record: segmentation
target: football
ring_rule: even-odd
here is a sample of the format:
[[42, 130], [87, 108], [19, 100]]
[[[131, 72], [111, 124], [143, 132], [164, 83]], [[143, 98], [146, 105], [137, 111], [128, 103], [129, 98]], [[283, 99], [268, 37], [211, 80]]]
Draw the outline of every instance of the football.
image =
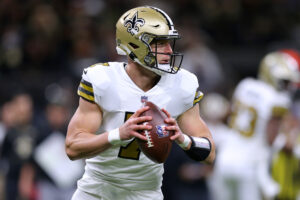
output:
[[161, 110], [158, 106], [153, 103], [149, 101], [145, 101], [145, 106], [149, 106], [151, 108], [142, 114], [142, 116], [152, 116], [152, 120], [148, 122], [145, 122], [152, 126], [152, 129], [148, 131], [148, 130], [143, 131], [140, 133], [147, 137], [147, 141], [139, 140], [140, 139], [137, 140], [139, 145], [139, 147], [144, 154], [153, 161], [157, 163], [161, 163], [165, 162], [171, 150], [172, 146], [172, 142], [170, 138], [174, 133], [174, 131], [168, 131], [164, 128], [168, 125], [164, 123], [164, 119], [167, 118], [167, 115], [161, 111]]

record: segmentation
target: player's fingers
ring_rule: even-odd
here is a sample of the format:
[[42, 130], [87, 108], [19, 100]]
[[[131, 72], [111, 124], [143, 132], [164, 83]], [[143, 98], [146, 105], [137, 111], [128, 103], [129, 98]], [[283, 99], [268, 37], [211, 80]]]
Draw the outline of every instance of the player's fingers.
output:
[[166, 109], [162, 108], [161, 110], [166, 114], [168, 118], [171, 118], [171, 115], [170, 114]]
[[175, 125], [176, 124], [176, 120], [173, 118], [167, 118], [163, 121], [166, 121], [164, 122], [171, 125]]
[[135, 125], [133, 127], [133, 130], [137, 131], [142, 130], [140, 131], [145, 130], [151, 130], [152, 128], [152, 126], [146, 123], [141, 124]]
[[145, 136], [140, 133], [133, 131], [131, 135], [134, 137], [135, 137], [142, 140], [147, 141], [147, 140], [146, 136]]
[[133, 117], [138, 117], [144, 112], [148, 110], [149, 110], [149, 106], [145, 106], [141, 108], [136, 111], [132, 116]]
[[175, 124], [176, 122], [177, 121], [173, 118], [172, 117], [168, 111], [166, 109], [162, 108], [161, 110], [167, 115], [167, 117], [164, 121], [169, 124]]
[[173, 131], [178, 132], [179, 130], [179, 128], [175, 125], [171, 126], [166, 126], [165, 129], [169, 131]]
[[179, 132], [175, 132], [175, 134], [170, 137], [170, 140], [175, 140], [179, 138], [180, 137], [180, 133]]
[[143, 116], [141, 117], [137, 117], [132, 119], [132, 122], [135, 124], [140, 124], [145, 122], [150, 121], [152, 120], [152, 116]]

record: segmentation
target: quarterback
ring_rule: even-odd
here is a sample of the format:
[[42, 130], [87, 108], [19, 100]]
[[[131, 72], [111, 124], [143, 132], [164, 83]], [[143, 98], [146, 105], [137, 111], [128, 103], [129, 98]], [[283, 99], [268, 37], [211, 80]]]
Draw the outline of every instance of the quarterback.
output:
[[214, 144], [209, 130], [199, 115], [199, 102], [203, 95], [198, 89], [198, 81], [195, 75], [185, 70], [180, 68], [183, 56], [182, 54], [174, 52], [175, 41], [181, 37], [174, 28], [173, 22], [165, 12], [157, 8], [145, 6], [132, 9], [122, 15], [116, 25], [116, 33], [117, 53], [128, 57], [128, 63], [116, 62], [99, 63], [84, 69], [78, 91], [80, 98], [78, 107], [69, 124], [66, 139], [66, 152], [70, 159], [86, 159], [85, 173], [78, 183], [78, 187], [73, 196], [72, 200], [91, 200], [96, 199], [110, 200], [114, 199], [131, 200], [163, 200], [161, 189], [163, 169], [163, 164], [157, 164], [146, 157], [138, 147], [136, 139], [147, 140], [143, 135], [137, 133], [141, 130], [149, 130], [153, 127], [143, 123], [151, 120], [151, 116], [142, 116], [140, 115], [150, 107], [143, 107], [141, 101], [147, 99], [162, 108], [168, 117], [165, 121], [168, 125], [165, 130], [171, 130], [176, 133], [170, 138], [179, 145], [187, 155], [198, 161], [213, 162], [215, 155]]

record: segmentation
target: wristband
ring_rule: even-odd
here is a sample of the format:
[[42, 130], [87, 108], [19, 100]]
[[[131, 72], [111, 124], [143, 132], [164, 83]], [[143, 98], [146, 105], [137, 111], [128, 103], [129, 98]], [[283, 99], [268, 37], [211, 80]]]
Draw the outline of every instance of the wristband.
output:
[[191, 141], [192, 139], [192, 144], [190, 149], [185, 151], [185, 152], [188, 156], [194, 160], [198, 161], [202, 161], [206, 159], [209, 155], [211, 151], [211, 145], [210, 140], [204, 137], [196, 137], [190, 136]]
[[113, 145], [116, 145], [121, 143], [120, 135], [119, 130], [119, 128], [115, 128], [117, 129], [114, 129], [108, 132], [108, 142]]
[[210, 151], [211, 149], [211, 144], [209, 140], [207, 138], [203, 137], [192, 137], [193, 143], [193, 145], [191, 146], [201, 149], [205, 149]]
[[177, 143], [182, 149], [186, 149], [189, 145], [191, 141], [190, 137], [189, 137], [185, 134], [181, 134], [184, 136], [184, 140], [183, 143]]

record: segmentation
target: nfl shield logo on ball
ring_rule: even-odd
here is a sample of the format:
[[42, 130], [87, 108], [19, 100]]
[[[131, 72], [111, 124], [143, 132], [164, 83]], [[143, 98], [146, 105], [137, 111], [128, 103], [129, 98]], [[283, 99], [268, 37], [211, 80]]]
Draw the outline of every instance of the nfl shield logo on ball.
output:
[[163, 125], [159, 125], [157, 126], [156, 127], [156, 132], [159, 138], [161, 138], [169, 136], [169, 131], [168, 131], [164, 128], [167, 126]]

